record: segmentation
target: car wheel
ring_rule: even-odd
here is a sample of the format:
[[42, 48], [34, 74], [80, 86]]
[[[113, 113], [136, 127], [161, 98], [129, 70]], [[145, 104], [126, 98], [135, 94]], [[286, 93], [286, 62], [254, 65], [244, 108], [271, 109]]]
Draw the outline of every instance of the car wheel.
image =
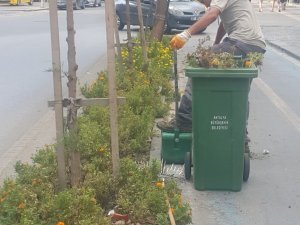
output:
[[118, 13], [117, 11], [116, 16], [117, 23], [118, 29], [118, 30], [122, 30], [124, 28], [125, 24], [123, 23], [122, 22]]
[[81, 7], [79, 8], [84, 9], [85, 9], [85, 0], [84, 0], [82, 1], [81, 2]]
[[164, 30], [165, 35], [166, 34], [170, 34], [172, 30], [168, 25], [165, 25]]
[[192, 163], [191, 152], [186, 152], [184, 160], [184, 172], [185, 178], [186, 180], [190, 180], [191, 176], [191, 171]]
[[80, 0], [76, 0], [74, 8], [76, 10], [80, 10], [81, 6]]

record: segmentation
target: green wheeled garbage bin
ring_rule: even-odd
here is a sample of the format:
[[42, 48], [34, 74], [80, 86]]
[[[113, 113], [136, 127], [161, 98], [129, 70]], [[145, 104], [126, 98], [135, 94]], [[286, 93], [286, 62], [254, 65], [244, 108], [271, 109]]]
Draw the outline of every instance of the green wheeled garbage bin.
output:
[[188, 154], [187, 160], [192, 160], [186, 165], [193, 165], [193, 179], [195, 190], [221, 190], [240, 191], [243, 180], [244, 165], [249, 164], [249, 158], [244, 159], [246, 126], [248, 102], [248, 96], [251, 80], [257, 76], [258, 72], [257, 68], [237, 68], [229, 69], [207, 68], [199, 68], [187, 67], [185, 70], [185, 75], [192, 79], [192, 115], [193, 133], [192, 154]]
[[183, 164], [186, 153], [191, 151], [192, 145], [192, 133], [186, 132], [180, 132], [179, 130], [175, 130], [172, 132], [162, 132], [161, 153], [161, 159], [168, 164]]

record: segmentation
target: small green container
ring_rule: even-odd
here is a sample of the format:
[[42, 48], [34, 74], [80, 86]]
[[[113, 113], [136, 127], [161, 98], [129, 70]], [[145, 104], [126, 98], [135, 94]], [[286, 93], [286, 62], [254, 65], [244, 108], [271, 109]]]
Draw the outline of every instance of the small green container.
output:
[[176, 130], [173, 132], [162, 132], [161, 137], [162, 137], [161, 148], [161, 157], [166, 163], [170, 164], [174, 163], [175, 164], [183, 164], [186, 152], [190, 152], [191, 151], [192, 143], [192, 133], [183, 133]]
[[192, 79], [192, 113], [193, 135], [192, 158], [194, 187], [198, 190], [223, 190], [240, 191], [243, 179], [244, 155], [248, 95], [252, 78], [257, 77], [258, 72], [257, 68], [213, 69], [215, 68], [198, 68], [186, 67], [185, 72], [186, 76]]

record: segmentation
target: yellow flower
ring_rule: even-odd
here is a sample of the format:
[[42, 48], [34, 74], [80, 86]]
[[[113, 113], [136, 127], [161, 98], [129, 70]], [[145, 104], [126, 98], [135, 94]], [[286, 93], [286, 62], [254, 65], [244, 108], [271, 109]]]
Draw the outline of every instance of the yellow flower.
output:
[[91, 198], [91, 201], [96, 204], [97, 202], [95, 198]]
[[250, 60], [246, 60], [244, 63], [244, 67], [247, 68], [253, 67], [252, 66], [252, 62]]
[[214, 58], [211, 62], [212, 63], [210, 63], [212, 67], [218, 67], [220, 63], [218, 59]]
[[38, 179], [33, 179], [32, 181], [32, 185], [36, 185], [38, 183], [37, 180]]

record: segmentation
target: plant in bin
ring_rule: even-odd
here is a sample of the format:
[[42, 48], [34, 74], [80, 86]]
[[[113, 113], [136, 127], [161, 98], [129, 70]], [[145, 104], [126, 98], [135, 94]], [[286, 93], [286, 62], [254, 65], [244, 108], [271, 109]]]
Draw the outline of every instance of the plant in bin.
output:
[[210, 46], [205, 46], [204, 43], [210, 38], [207, 38], [199, 42], [199, 44], [194, 52], [187, 54], [187, 59], [188, 65], [193, 67], [216, 68], [239, 68], [243, 67], [246, 68], [250, 68], [254, 66], [258, 66], [262, 65], [263, 55], [264, 54], [251, 52], [246, 55], [246, 58], [240, 58], [236, 56], [232, 53], [224, 52], [218, 52], [220, 53], [213, 52]]

